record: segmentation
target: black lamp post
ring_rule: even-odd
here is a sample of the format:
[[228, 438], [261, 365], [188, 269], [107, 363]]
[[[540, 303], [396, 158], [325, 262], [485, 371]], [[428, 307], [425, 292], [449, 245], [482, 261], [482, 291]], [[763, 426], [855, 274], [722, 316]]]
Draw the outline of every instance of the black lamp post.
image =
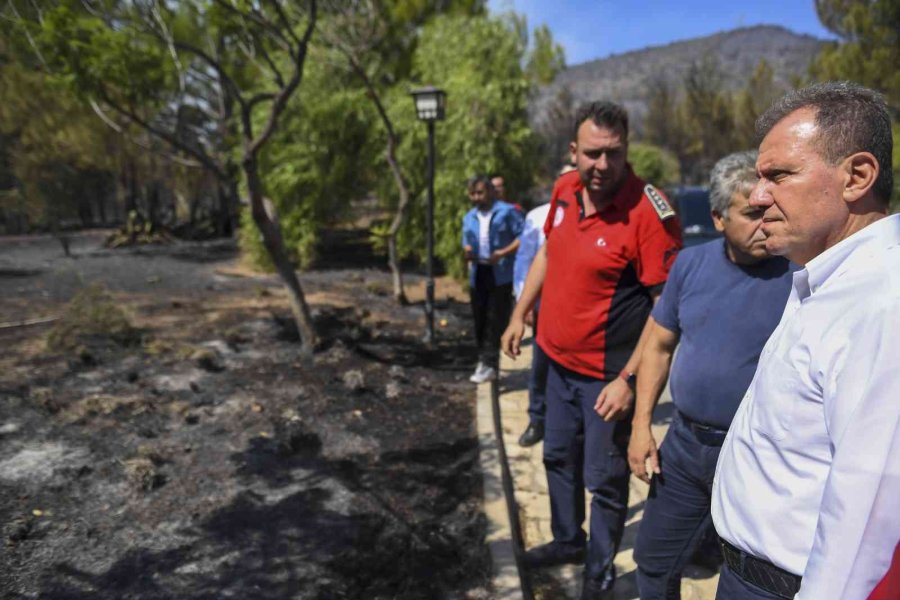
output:
[[433, 273], [434, 251], [434, 235], [433, 228], [434, 204], [434, 122], [445, 119], [445, 91], [429, 86], [411, 91], [415, 104], [418, 119], [426, 122], [428, 130], [427, 197], [427, 215], [426, 219], [427, 235], [427, 275], [425, 308], [426, 316], [426, 329], [425, 342], [431, 344], [434, 340], [434, 280]]

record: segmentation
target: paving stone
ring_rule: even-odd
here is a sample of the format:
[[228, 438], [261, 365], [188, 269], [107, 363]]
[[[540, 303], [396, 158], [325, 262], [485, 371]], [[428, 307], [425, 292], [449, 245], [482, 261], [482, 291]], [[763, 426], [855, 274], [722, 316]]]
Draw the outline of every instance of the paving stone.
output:
[[[518, 444], [518, 437], [527, 425], [527, 388], [511, 389], [506, 380], [527, 381], [519, 371], [528, 370], [531, 362], [531, 344], [522, 347], [522, 355], [514, 362], [504, 356], [501, 360], [501, 406], [503, 438], [508, 456], [519, 506], [521, 525], [526, 548], [552, 540], [548, 492], [542, 459], [542, 443], [529, 448], [521, 448]], [[630, 483], [629, 508], [634, 511], [627, 523], [620, 551], [614, 559], [619, 575], [613, 600], [631, 600], [637, 598], [633, 546], [643, 510], [633, 510], [642, 506], [647, 496], [648, 486], [633, 477]], [[580, 591], [581, 567], [565, 566], [546, 570], [536, 578], [536, 594], [538, 598], [577, 598]], [[682, 583], [682, 599], [687, 600], [714, 600], [718, 575], [697, 567], [688, 567]], [[654, 424], [654, 433], [660, 442], [668, 427], [668, 423]], [[667, 391], [660, 404], [671, 402]], [[586, 492], [586, 515], [589, 515], [589, 497]], [[490, 415], [480, 415], [480, 419]]]

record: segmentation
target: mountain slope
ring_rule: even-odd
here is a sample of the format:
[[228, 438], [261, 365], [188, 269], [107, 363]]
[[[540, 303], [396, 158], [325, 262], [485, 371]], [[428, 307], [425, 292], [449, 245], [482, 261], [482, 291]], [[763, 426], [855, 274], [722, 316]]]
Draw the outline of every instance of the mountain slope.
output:
[[575, 104], [595, 99], [608, 98], [626, 105], [638, 125], [646, 109], [645, 101], [652, 82], [662, 78], [678, 87], [692, 63], [716, 60], [726, 89], [735, 90], [743, 86], [761, 59], [765, 59], [773, 69], [775, 81], [785, 87], [789, 87], [792, 77], [805, 76], [810, 62], [826, 42], [808, 35], [797, 34], [779, 26], [763, 25], [723, 32], [705, 37], [675, 42], [662, 46], [648, 48], [572, 66], [563, 71], [552, 84], [541, 89], [532, 103], [532, 115], [536, 122], [544, 121], [543, 115], [563, 90], [567, 90]]

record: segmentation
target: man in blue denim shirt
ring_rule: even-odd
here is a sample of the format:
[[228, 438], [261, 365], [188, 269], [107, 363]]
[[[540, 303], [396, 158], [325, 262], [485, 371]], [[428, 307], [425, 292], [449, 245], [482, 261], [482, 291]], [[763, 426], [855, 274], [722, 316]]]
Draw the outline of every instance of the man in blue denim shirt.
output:
[[470, 380], [476, 383], [481, 383], [495, 376], [498, 366], [500, 337], [509, 317], [512, 305], [512, 285], [514, 256], [519, 245], [519, 236], [522, 231], [524, 219], [521, 213], [510, 204], [496, 199], [490, 179], [484, 175], [477, 175], [470, 178], [467, 183], [468, 194], [473, 207], [463, 218], [462, 244], [466, 259], [469, 263], [470, 281], [470, 296], [474, 319], [476, 344], [478, 348], [479, 362]]

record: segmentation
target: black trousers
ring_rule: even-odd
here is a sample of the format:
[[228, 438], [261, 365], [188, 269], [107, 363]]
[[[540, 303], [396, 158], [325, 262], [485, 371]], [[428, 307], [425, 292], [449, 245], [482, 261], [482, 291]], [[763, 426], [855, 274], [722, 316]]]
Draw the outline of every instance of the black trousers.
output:
[[492, 265], [475, 265], [475, 286], [470, 289], [470, 296], [475, 328], [475, 336], [479, 360], [486, 365], [494, 368], [498, 368], [500, 339], [508, 323], [512, 307], [512, 283], [500, 285], [495, 285]]

